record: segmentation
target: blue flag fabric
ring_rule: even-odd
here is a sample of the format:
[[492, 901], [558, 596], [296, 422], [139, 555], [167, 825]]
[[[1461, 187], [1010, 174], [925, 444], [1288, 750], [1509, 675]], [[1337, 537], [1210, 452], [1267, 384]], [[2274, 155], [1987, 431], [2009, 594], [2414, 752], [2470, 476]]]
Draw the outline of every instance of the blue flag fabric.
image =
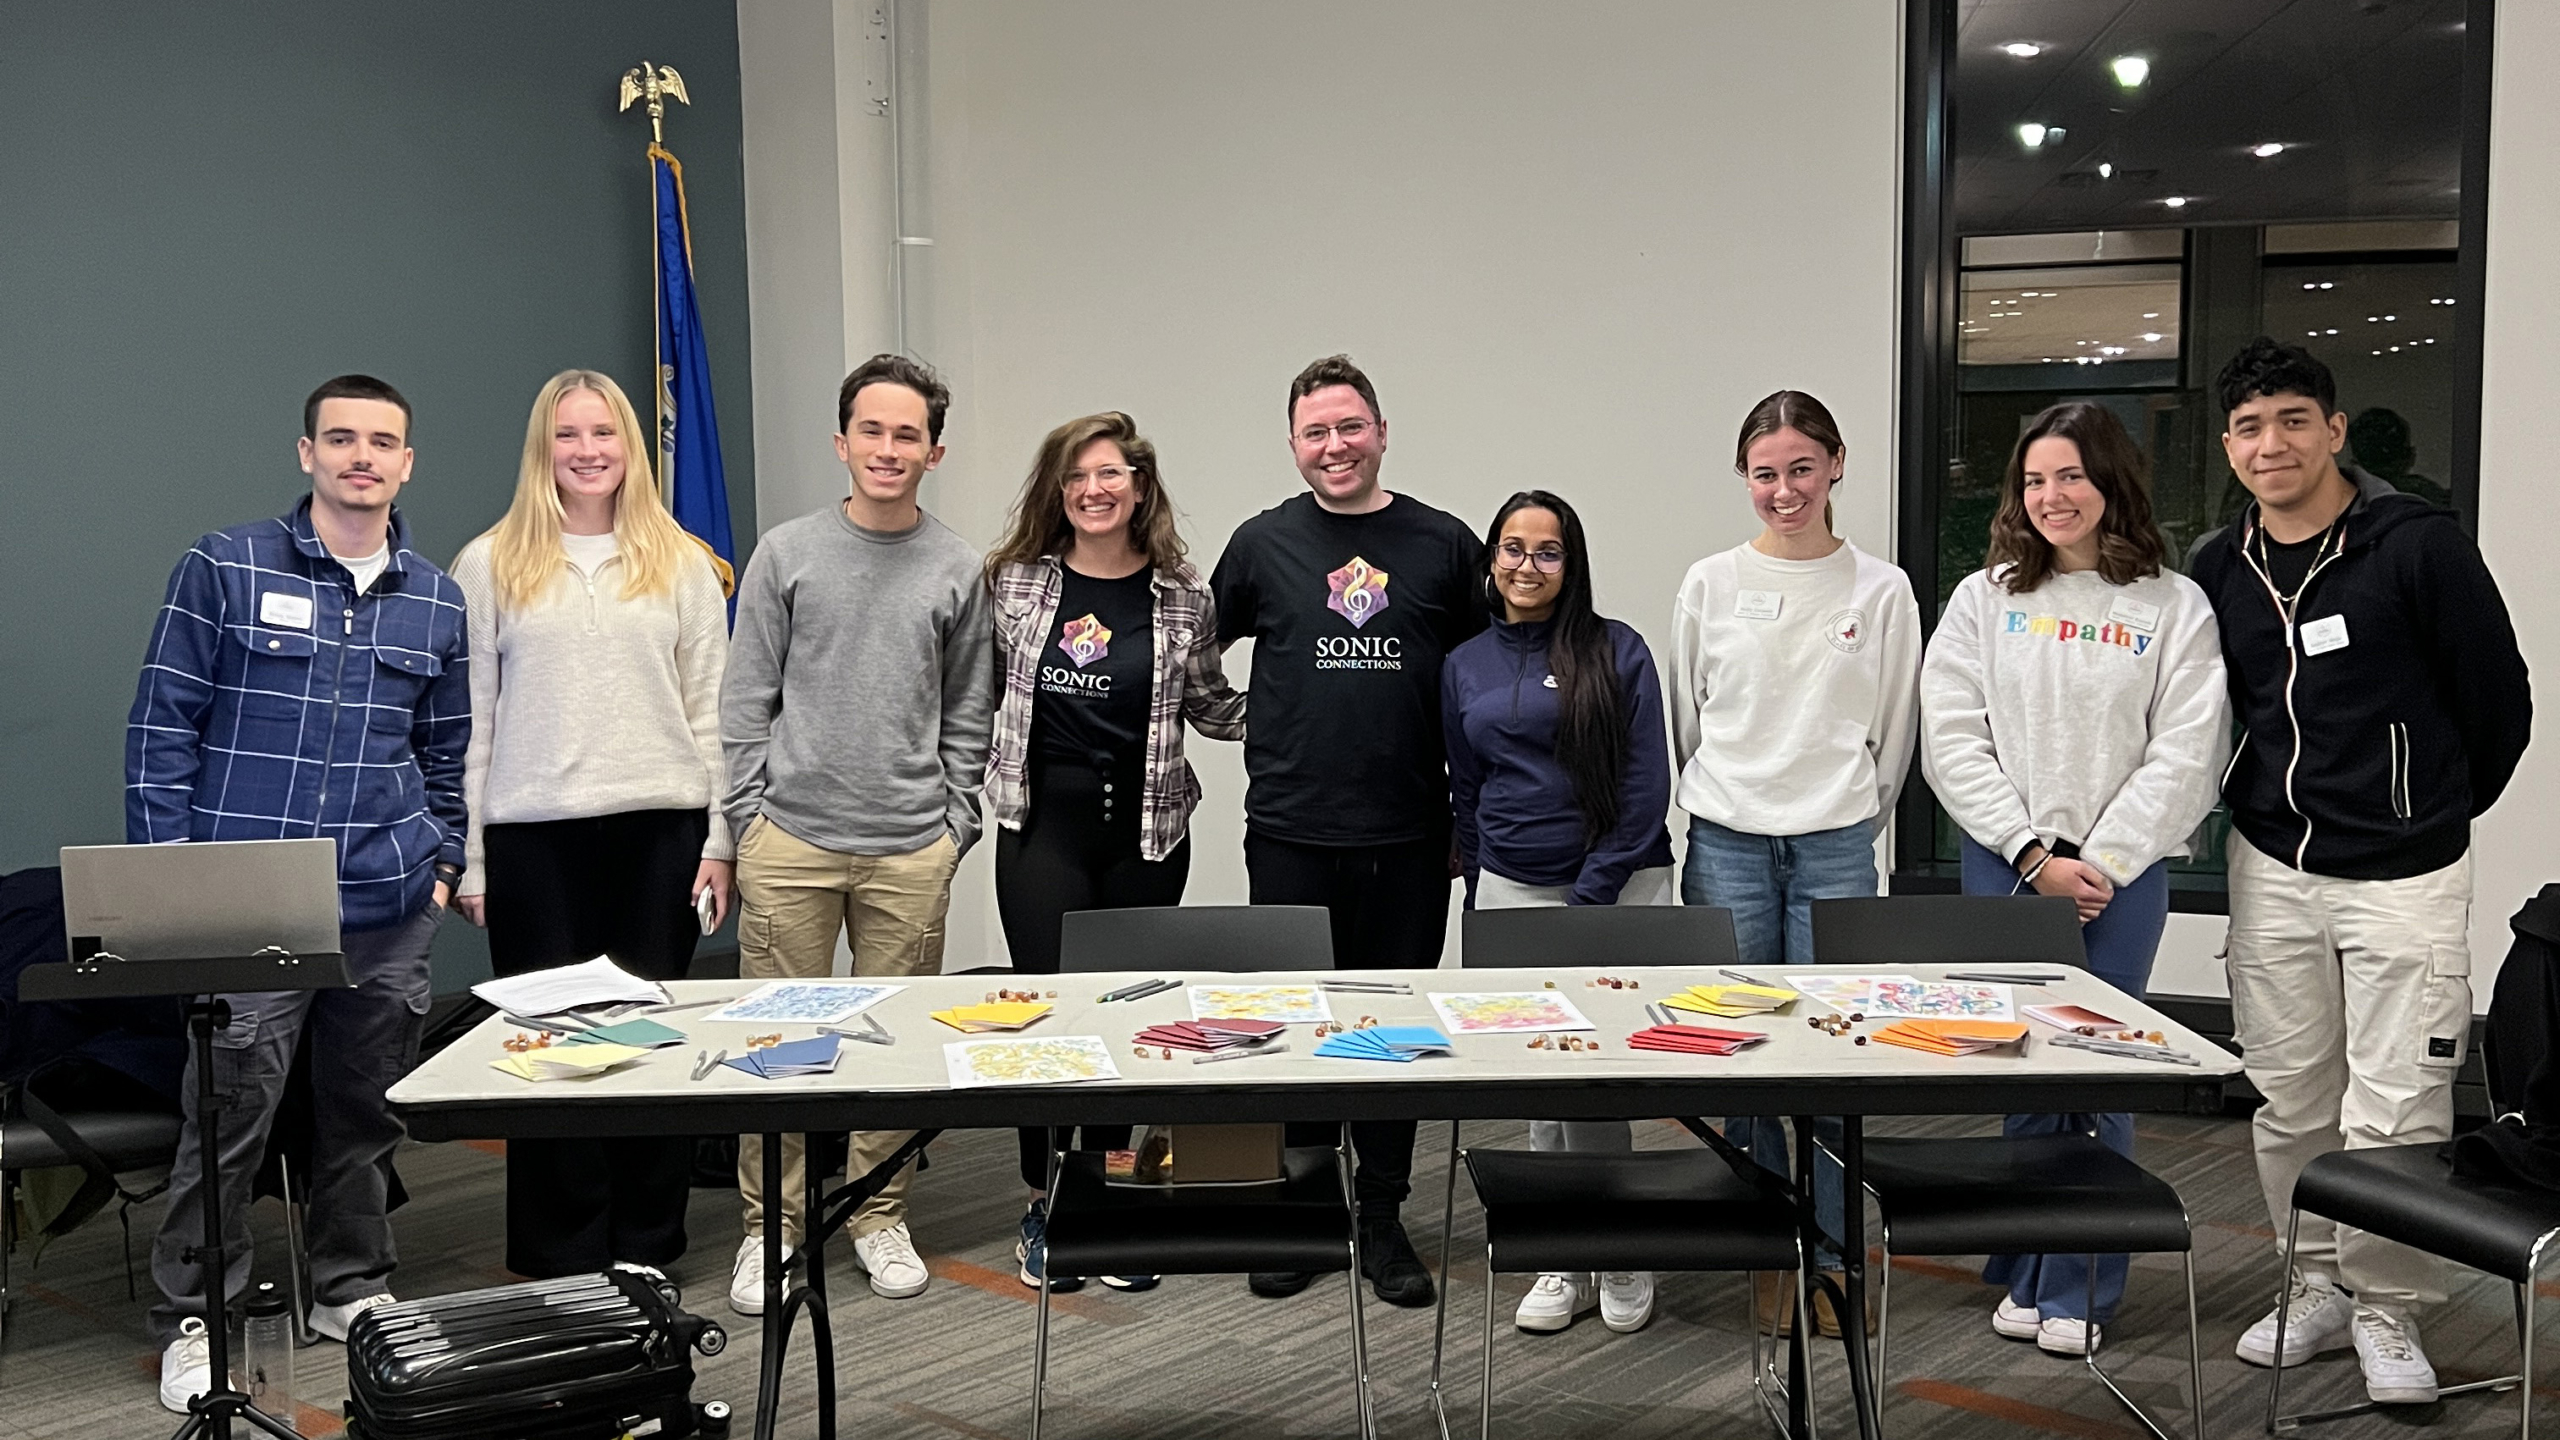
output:
[[707, 353], [693, 281], [680, 165], [670, 151], [651, 146], [659, 290], [657, 310], [659, 461], [674, 519], [733, 569], [736, 558]]

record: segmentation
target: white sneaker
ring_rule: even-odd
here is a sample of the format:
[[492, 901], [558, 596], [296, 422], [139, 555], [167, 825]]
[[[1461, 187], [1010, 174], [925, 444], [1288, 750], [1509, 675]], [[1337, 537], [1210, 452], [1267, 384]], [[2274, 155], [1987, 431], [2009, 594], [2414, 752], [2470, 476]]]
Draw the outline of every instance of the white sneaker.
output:
[[1654, 1302], [1655, 1287], [1653, 1272], [1603, 1272], [1599, 1285], [1599, 1306], [1604, 1325], [1613, 1332], [1630, 1333], [1641, 1329], [1649, 1322]]
[[[2326, 1274], [2293, 1272], [2284, 1307], [2285, 1315], [2285, 1352], [2281, 1363], [2287, 1368], [2307, 1362], [2315, 1355], [2347, 1346], [2353, 1305]], [[2277, 1312], [2272, 1310], [2244, 1333], [2235, 1346], [2236, 1356], [2247, 1363], [2269, 1368], [2276, 1365]]]
[[2095, 1349], [2103, 1340], [2103, 1326], [2097, 1326], [2076, 1318], [2056, 1317], [2041, 1320], [2035, 1338], [2038, 1347], [2048, 1353], [2077, 1358]]
[[362, 1297], [339, 1305], [313, 1304], [308, 1316], [309, 1326], [325, 1338], [342, 1342], [346, 1340], [350, 1325], [357, 1316], [369, 1310], [396, 1302], [395, 1297], [387, 1292]]
[[2370, 1400], [2378, 1404], [2427, 1404], [2439, 1399], [2438, 1379], [2420, 1344], [2417, 1328], [2409, 1317], [2375, 1306], [2357, 1302], [2353, 1308], [2353, 1341]]
[[[757, 1316], [762, 1314], [765, 1298], [765, 1277], [762, 1235], [750, 1234], [743, 1238], [733, 1264], [733, 1274], [728, 1296], [731, 1309], [740, 1315]], [[786, 1261], [794, 1252], [794, 1247], [785, 1244], [781, 1253]]]
[[905, 1298], [921, 1293], [929, 1284], [930, 1274], [915, 1250], [907, 1226], [903, 1223], [855, 1239], [853, 1247], [857, 1266], [869, 1275], [871, 1289], [882, 1298]]
[[1590, 1272], [1569, 1273], [1541, 1273], [1515, 1313], [1515, 1324], [1521, 1330], [1540, 1333], [1561, 1331], [1569, 1327], [1578, 1315], [1596, 1308], [1600, 1303], [1598, 1289]]
[[2032, 1341], [2038, 1338], [2042, 1320], [2040, 1313], [2036, 1307], [2018, 1305], [2005, 1294], [1996, 1305], [1992, 1321], [1995, 1332], [2011, 1340]]
[[158, 1384], [159, 1402], [169, 1411], [183, 1415], [190, 1413], [189, 1402], [211, 1390], [209, 1341], [204, 1320], [189, 1316], [181, 1322], [178, 1336], [164, 1348]]

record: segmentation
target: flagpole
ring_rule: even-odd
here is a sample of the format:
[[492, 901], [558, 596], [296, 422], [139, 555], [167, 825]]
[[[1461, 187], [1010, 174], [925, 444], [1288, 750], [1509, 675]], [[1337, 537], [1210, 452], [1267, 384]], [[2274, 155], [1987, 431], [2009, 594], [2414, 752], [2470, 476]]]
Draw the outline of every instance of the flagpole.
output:
[[663, 147], [663, 123], [668, 99], [690, 105], [682, 77], [673, 67], [645, 61], [621, 76], [619, 110], [626, 113], [637, 103], [643, 103], [651, 126], [651, 144], [646, 155], [652, 203], [649, 242], [653, 272], [652, 298], [653, 378], [658, 482], [664, 499], [673, 506], [674, 458], [672, 444], [675, 401], [670, 389], [668, 358], [664, 350], [669, 318], [664, 313], [666, 291], [659, 231], [663, 223], [655, 164], [662, 154], [673, 164], [674, 159]]

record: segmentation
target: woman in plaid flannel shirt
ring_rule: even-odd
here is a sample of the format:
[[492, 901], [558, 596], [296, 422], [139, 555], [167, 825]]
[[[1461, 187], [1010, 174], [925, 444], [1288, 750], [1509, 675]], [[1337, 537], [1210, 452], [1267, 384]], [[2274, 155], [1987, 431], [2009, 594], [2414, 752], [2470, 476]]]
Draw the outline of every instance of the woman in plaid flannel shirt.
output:
[[[997, 828], [996, 878], [1001, 922], [1016, 973], [1058, 971], [1061, 917], [1069, 910], [1179, 904], [1189, 872], [1187, 824], [1201, 791], [1183, 752], [1183, 722], [1216, 739], [1243, 739], [1246, 698], [1225, 681], [1212, 599], [1207, 584], [1187, 561], [1152, 447], [1125, 413], [1105, 412], [1062, 424], [1044, 439], [1013, 512], [1008, 535], [986, 560], [1003, 681], [987, 775], [985, 801]], [[1021, 1132], [1022, 1177], [1033, 1192], [1017, 1252], [1024, 1284], [1042, 1285], [1049, 1133], [1028, 1127]], [[1128, 1127], [1085, 1127], [1088, 1148], [1125, 1147]], [[1154, 1277], [1106, 1277], [1117, 1289], [1148, 1289]]]

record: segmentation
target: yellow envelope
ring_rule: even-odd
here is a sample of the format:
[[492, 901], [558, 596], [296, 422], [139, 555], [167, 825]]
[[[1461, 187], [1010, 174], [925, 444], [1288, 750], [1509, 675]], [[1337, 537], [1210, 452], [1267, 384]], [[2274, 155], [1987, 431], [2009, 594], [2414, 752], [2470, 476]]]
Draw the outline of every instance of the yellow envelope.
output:
[[558, 1045], [506, 1055], [491, 1062], [493, 1068], [536, 1082], [595, 1074], [649, 1054], [646, 1048], [603, 1043], [569, 1046]]
[[1053, 1007], [1045, 1003], [1027, 1002], [990, 1002], [961, 1006], [932, 1013], [932, 1018], [968, 1034], [982, 1031], [1020, 1029], [1048, 1013]]

